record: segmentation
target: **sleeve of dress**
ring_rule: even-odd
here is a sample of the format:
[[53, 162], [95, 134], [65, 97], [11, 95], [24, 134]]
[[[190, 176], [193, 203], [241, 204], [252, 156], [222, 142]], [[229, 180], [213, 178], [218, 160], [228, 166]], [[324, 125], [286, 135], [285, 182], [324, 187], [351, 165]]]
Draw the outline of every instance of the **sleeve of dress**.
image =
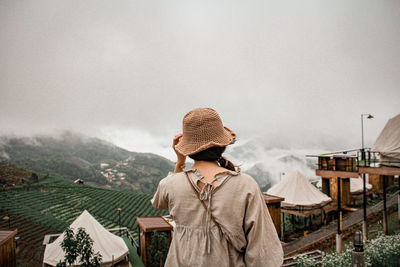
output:
[[247, 245], [245, 255], [245, 260], [246, 266], [269, 266], [273, 267], [282, 265], [283, 261], [283, 249], [267, 207], [262, 194], [257, 185], [254, 194], [248, 195], [244, 223], [244, 228], [247, 241]]
[[168, 176], [160, 181], [156, 192], [153, 197], [151, 201], [152, 205], [157, 209], [161, 210], [164, 209], [168, 209], [168, 193], [166, 189], [166, 187]]

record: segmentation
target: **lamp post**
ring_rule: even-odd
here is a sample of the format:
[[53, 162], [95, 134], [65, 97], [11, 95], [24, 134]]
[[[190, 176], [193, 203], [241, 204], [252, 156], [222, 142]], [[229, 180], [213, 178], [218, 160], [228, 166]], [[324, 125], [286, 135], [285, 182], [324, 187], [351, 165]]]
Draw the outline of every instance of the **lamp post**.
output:
[[[285, 229], [284, 225], [285, 219], [285, 215], [282, 211], [281, 214], [281, 240], [284, 241], [284, 233]], [[283, 174], [284, 176], [285, 174], [285, 172], [281, 172], [279, 173], [280, 175], [280, 182]]]
[[365, 265], [364, 254], [362, 234], [361, 231], [357, 230], [356, 230], [354, 234], [354, 241], [353, 239], [354, 248], [352, 252], [352, 266], [357, 267], [364, 267]]
[[369, 119], [375, 118], [370, 114], [361, 114], [361, 133], [362, 145], [362, 149], [364, 149], [364, 133], [363, 120], [365, 116], [366, 118]]
[[8, 226], [10, 226], [7, 228], [11, 228], [10, 224], [10, 220], [9, 216], [4, 216], [3, 219], [4, 221], [8, 222]]
[[342, 252], [342, 219], [341, 200], [341, 177], [337, 177], [337, 187], [337, 219], [338, 221], [337, 225], [336, 244], [336, 250], [338, 254], [341, 254]]
[[120, 214], [121, 216], [121, 211], [122, 209], [121, 208], [117, 208], [118, 214], [119, 220], [118, 218], [119, 222], [119, 227], [120, 237], [121, 235], [121, 219]]
[[[362, 174], [363, 180], [363, 227], [362, 225], [363, 231], [363, 239], [365, 243], [368, 239], [367, 219], [367, 205], [366, 186], [366, 174], [364, 173]], [[361, 114], [361, 138], [362, 144], [361, 155], [361, 159], [365, 167], [365, 159], [366, 161], [364, 146], [364, 131], [363, 120], [365, 116], [368, 120], [369, 119], [375, 118], [370, 114]]]

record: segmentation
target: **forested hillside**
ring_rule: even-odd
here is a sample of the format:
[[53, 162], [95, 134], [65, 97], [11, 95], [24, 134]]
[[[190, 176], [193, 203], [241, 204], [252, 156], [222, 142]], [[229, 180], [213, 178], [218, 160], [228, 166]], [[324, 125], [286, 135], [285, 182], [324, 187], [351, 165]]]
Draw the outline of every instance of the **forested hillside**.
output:
[[150, 194], [154, 193], [159, 180], [167, 175], [167, 173], [173, 169], [173, 163], [166, 159], [155, 154], [131, 152], [99, 139], [95, 138], [90, 138], [69, 132], [65, 132], [59, 137], [39, 136], [26, 138], [12, 137], [0, 137], [0, 163], [11, 164], [44, 175], [51, 175], [68, 178], [72, 180], [81, 179], [94, 185], [126, 191], [132, 191]]

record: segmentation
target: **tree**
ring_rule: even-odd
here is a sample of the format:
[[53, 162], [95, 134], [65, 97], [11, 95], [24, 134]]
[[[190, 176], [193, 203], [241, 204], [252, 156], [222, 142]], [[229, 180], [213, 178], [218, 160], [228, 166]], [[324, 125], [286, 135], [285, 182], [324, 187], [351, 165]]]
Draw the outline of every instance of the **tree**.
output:
[[65, 253], [64, 261], [57, 264], [57, 267], [71, 266], [74, 262], [78, 261], [82, 266], [89, 267], [100, 266], [101, 261], [102, 257], [99, 252], [94, 253], [93, 247], [93, 241], [90, 237], [86, 232], [84, 228], [78, 228], [78, 232], [74, 236], [73, 229], [67, 228], [63, 242], [61, 244], [62, 249]]
[[167, 234], [165, 232], [161, 232], [153, 231], [151, 235], [151, 244], [148, 248], [148, 255], [150, 255], [151, 266], [164, 266], [165, 261], [168, 253], [169, 247], [169, 242]]

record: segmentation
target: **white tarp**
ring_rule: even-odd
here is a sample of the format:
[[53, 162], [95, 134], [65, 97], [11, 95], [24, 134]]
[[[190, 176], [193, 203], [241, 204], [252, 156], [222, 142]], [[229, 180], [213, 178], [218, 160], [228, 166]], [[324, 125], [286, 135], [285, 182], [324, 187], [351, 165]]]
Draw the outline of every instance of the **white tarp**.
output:
[[[359, 178], [350, 178], [350, 189], [351, 193], [356, 193], [363, 192], [363, 179]], [[372, 185], [368, 183], [366, 183], [366, 187], [367, 191], [372, 189]]]
[[[358, 193], [363, 191], [363, 180], [360, 178], [350, 178], [350, 192], [353, 193]], [[372, 189], [372, 185], [368, 183], [367, 182], [366, 187], [367, 191]], [[321, 179], [317, 184], [316, 186], [319, 188], [321, 188]]]
[[[128, 249], [122, 238], [111, 233], [102, 226], [86, 209], [70, 226], [74, 231], [75, 234], [81, 226], [83, 227], [93, 241], [93, 247], [94, 253], [99, 252], [102, 256], [102, 265], [111, 263], [114, 258], [114, 263], [119, 261], [128, 254]], [[61, 244], [64, 238], [64, 232], [53, 242], [47, 245], [46, 245], [43, 262], [52, 266], [56, 266], [59, 261], [63, 261], [65, 254], [61, 247]]]
[[328, 203], [332, 201], [331, 198], [326, 195], [320, 191], [302, 174], [298, 171], [295, 171], [276, 184], [267, 191], [268, 194], [285, 198], [285, 199], [280, 205], [290, 207], [302, 206], [306, 207], [321, 206]]
[[389, 166], [400, 167], [400, 114], [395, 117], [390, 119], [389, 120], [380, 134], [376, 140], [371, 150], [374, 152], [379, 152], [380, 156], [380, 164], [385, 166]]

